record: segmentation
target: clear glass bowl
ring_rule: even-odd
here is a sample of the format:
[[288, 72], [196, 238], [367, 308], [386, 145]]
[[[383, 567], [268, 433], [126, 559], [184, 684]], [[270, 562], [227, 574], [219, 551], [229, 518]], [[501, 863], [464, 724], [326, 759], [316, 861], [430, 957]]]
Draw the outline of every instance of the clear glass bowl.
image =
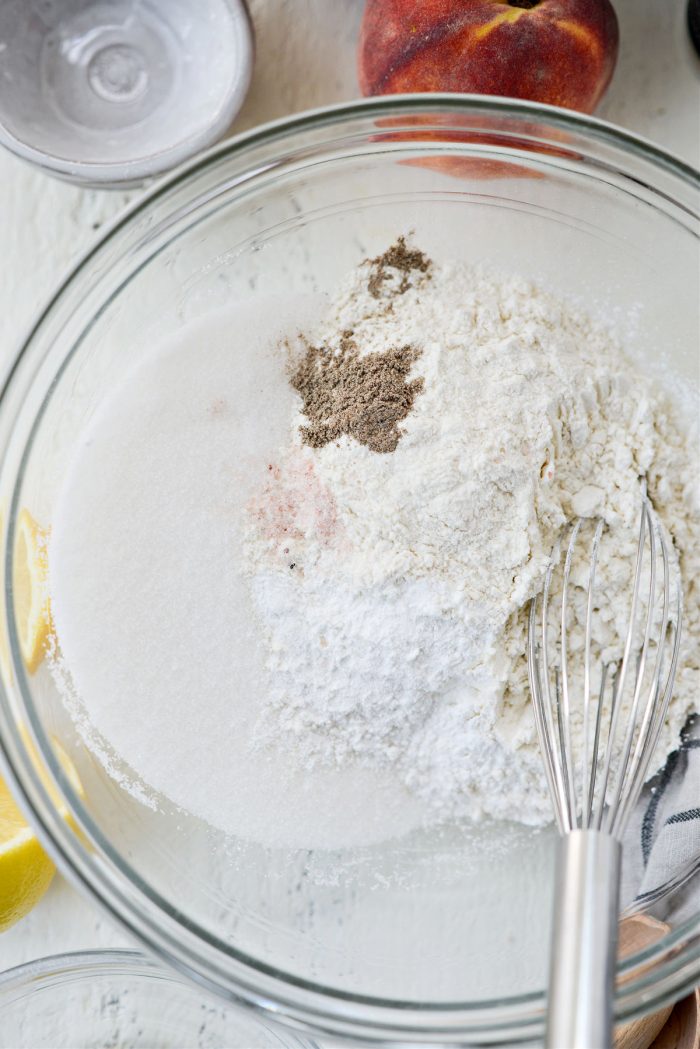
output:
[[132, 1049], [243, 1049], [312, 1049], [312, 1044], [242, 1010], [232, 1009], [171, 973], [163, 970], [135, 950], [78, 952], [44, 958], [0, 974], [0, 1049], [101, 1049], [124, 1046]]
[[[636, 317], [636, 351], [656, 361], [660, 353], [682, 381], [697, 384], [698, 175], [683, 164], [616, 128], [560, 110], [498, 99], [435, 95], [374, 100], [302, 115], [255, 131], [211, 152], [140, 200], [75, 268], [35, 323], [5, 390], [0, 414], [1, 488], [5, 580], [11, 580], [17, 515], [24, 506], [47, 528], [73, 447], [102, 397], [160, 339], [232, 299], [331, 289], [350, 267], [412, 227], [427, 252], [495, 265], [531, 277], [616, 318]], [[12, 586], [5, 582], [9, 662], [3, 671], [0, 724], [8, 775], [61, 868], [158, 956], [222, 995], [266, 1008], [307, 1029], [380, 1041], [488, 1043], [536, 1038], [542, 1027], [551, 879], [551, 835], [507, 825], [411, 835], [379, 846], [334, 853], [273, 849], [227, 838], [164, 802], [155, 812], [124, 791], [82, 744], [45, 667], [30, 677], [18, 654]], [[625, 961], [615, 1009], [625, 1020], [680, 995], [700, 978], [700, 912], [655, 945]], [[71, 756], [85, 788], [77, 795], [61, 767], [55, 741]], [[45, 783], [51, 779], [74, 818], [66, 822]]]

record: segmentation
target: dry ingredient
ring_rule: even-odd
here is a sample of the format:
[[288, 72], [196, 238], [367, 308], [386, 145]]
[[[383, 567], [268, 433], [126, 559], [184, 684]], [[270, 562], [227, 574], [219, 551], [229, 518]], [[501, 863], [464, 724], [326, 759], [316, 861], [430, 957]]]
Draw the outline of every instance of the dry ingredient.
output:
[[293, 371], [291, 385], [302, 396], [302, 412], [309, 421], [299, 427], [303, 442], [313, 448], [319, 448], [346, 434], [375, 452], [394, 452], [401, 434], [398, 424], [409, 414], [415, 398], [424, 385], [422, 377], [407, 381], [407, 377], [420, 354], [409, 345], [380, 352], [360, 355], [351, 330], [344, 332], [337, 350], [309, 345], [302, 360]]
[[367, 282], [367, 289], [372, 298], [382, 298], [386, 291], [385, 284], [389, 281], [389, 290], [395, 294], [404, 294], [411, 285], [410, 275], [414, 272], [429, 276], [432, 264], [430, 259], [419, 249], [407, 246], [405, 236], [400, 236], [395, 243], [380, 255], [366, 262], [370, 272]]
[[[645, 475], [656, 506], [679, 551], [686, 590], [686, 643], [676, 691], [656, 760], [675, 747], [700, 685], [698, 579], [699, 520], [695, 447], [678, 425], [673, 405], [624, 356], [604, 326], [524, 281], [499, 278], [457, 264], [438, 265], [400, 241], [368, 266], [360, 266], [339, 292], [322, 325], [300, 340], [303, 400], [268, 482], [252, 499], [245, 550], [254, 605], [266, 644], [270, 696], [257, 730], [262, 745], [293, 747], [305, 767], [391, 768], [427, 805], [433, 819], [491, 816], [541, 824], [551, 816], [530, 708], [525, 655], [527, 602], [540, 588], [553, 543], [567, 519], [603, 514], [615, 539], [602, 547], [599, 579], [610, 613], [596, 624], [598, 651], [607, 661], [618, 654], [625, 629], [639, 509], [639, 478]], [[310, 429], [333, 414], [315, 407], [326, 395], [324, 368], [343, 369], [351, 331], [352, 370], [392, 358], [398, 346], [411, 347], [405, 381], [418, 392], [388, 445], [356, 439], [374, 420], [362, 386], [340, 381], [344, 416], [354, 421], [309, 440]], [[574, 749], [580, 753], [580, 725]]]
[[71, 465], [53, 522], [49, 556], [52, 609], [59, 647], [52, 670], [89, 745], [125, 787], [143, 799], [149, 789], [227, 832], [280, 845], [335, 848], [382, 840], [424, 823], [488, 816], [542, 824], [550, 812], [532, 721], [526, 675], [524, 606], [539, 587], [555, 536], [571, 515], [602, 513], [621, 542], [602, 562], [611, 617], [600, 625], [599, 645], [614, 653], [625, 623], [625, 567], [633, 558], [640, 476], [646, 476], [652, 498], [678, 552], [686, 591], [686, 631], [677, 688], [658, 753], [672, 749], [700, 685], [700, 540], [697, 447], [680, 421], [678, 406], [624, 356], [604, 325], [525, 281], [427, 258], [405, 240], [356, 268], [322, 314], [319, 304], [260, 303], [206, 320], [148, 358], [113, 391], [91, 420]]

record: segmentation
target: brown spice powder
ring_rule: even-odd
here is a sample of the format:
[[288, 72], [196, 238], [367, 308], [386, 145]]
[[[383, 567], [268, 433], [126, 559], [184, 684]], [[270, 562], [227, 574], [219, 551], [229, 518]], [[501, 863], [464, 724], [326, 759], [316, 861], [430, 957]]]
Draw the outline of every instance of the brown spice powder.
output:
[[310, 422], [300, 428], [302, 439], [309, 447], [318, 448], [346, 434], [375, 452], [388, 453], [395, 450], [402, 433], [398, 425], [409, 413], [416, 397], [423, 388], [424, 380], [419, 377], [409, 381], [407, 376], [421, 352], [409, 346], [360, 355], [350, 332], [344, 332], [338, 350], [308, 345], [304, 356], [292, 373], [291, 385], [303, 398], [303, 412]]
[[414, 270], [428, 275], [432, 265], [431, 260], [420, 250], [407, 247], [405, 237], [401, 235], [396, 242], [381, 255], [367, 261], [372, 270], [367, 285], [368, 292], [375, 298], [381, 298], [383, 285], [390, 275], [389, 271], [393, 269], [401, 273], [401, 280], [397, 290], [397, 294], [404, 294], [410, 286], [409, 275]]

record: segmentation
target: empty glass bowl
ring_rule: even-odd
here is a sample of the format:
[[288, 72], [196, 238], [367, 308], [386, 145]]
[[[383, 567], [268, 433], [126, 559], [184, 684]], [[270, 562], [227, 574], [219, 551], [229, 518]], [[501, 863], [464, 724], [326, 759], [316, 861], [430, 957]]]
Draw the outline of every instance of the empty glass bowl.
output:
[[0, 1049], [104, 1049], [111, 1046], [133, 1049], [245, 1049], [311, 1049], [313, 1044], [241, 1010], [231, 1009], [171, 973], [162, 970], [135, 950], [78, 952], [44, 958], [0, 974]]
[[167, 170], [215, 142], [228, 129], [248, 90], [253, 60], [252, 32], [244, 0], [5, 0], [0, 6], [0, 142], [19, 156], [69, 180], [88, 185], [130, 185]]
[[[136, 203], [68, 277], [33, 327], [0, 404], [0, 502], [8, 657], [0, 700], [0, 733], [9, 777], [62, 869], [157, 955], [228, 999], [243, 1000], [314, 1031], [382, 1041], [508, 1043], [537, 1036], [542, 1027], [550, 903], [552, 835], [509, 823], [412, 834], [374, 846], [328, 852], [274, 848], [219, 833], [161, 799], [153, 809], [120, 784], [85, 747], [45, 665], [30, 676], [19, 653], [11, 579], [17, 518], [24, 506], [47, 529], [76, 443], [104, 397], [161, 339], [176, 335], [184, 324], [239, 299], [252, 309], [272, 296], [332, 290], [350, 268], [410, 229], [428, 254], [496, 265], [577, 299], [621, 326], [633, 325], [634, 351], [650, 362], [660, 358], [684, 383], [698, 385], [697, 242], [698, 176], [691, 169], [622, 131], [581, 115], [499, 99], [436, 95], [373, 100], [294, 117], [240, 137], [191, 164]], [[615, 1008], [624, 1020], [682, 993], [700, 978], [700, 907], [657, 944], [626, 961]], [[65, 776], [54, 740], [70, 755], [83, 785], [82, 797]], [[74, 818], [67, 822], [44, 780], [49, 775]]]

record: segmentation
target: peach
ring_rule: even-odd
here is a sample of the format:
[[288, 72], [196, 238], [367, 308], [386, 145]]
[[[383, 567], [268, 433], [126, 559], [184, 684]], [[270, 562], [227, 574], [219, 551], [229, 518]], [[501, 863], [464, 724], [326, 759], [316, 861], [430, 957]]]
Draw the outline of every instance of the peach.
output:
[[610, 0], [367, 0], [360, 33], [358, 62], [360, 86], [365, 95], [439, 91], [505, 95], [591, 112], [601, 99], [611, 79], [618, 53], [618, 24]]

